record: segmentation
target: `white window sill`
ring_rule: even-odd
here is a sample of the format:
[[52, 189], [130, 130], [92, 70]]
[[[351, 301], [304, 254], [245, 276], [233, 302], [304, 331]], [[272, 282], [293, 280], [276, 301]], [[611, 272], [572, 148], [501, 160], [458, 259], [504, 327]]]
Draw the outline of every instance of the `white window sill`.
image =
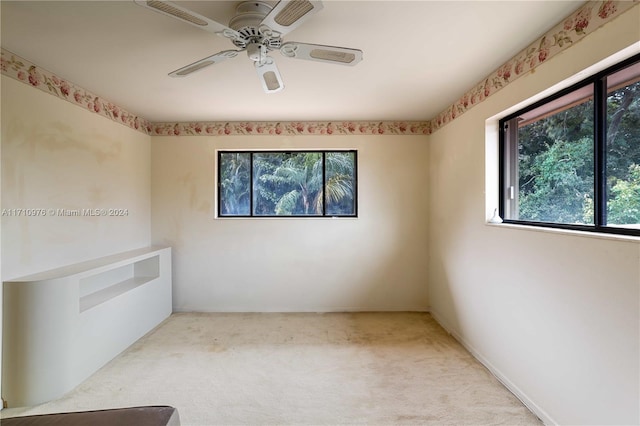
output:
[[623, 235], [581, 231], [553, 228], [507, 223], [496, 223], [486, 222], [485, 224], [492, 227], [510, 229], [514, 229], [524, 231], [528, 231], [548, 233], [569, 235], [573, 236], [591, 238], [620, 241], [640, 243], [640, 237], [636, 236]]

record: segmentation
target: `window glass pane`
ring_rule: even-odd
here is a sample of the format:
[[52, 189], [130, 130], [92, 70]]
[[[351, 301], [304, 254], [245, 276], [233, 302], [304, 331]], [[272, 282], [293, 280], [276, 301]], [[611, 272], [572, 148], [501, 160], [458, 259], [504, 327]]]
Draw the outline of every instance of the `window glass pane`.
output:
[[525, 113], [518, 117], [517, 151], [518, 157], [517, 207], [513, 219], [570, 224], [594, 224], [593, 198], [594, 179], [593, 172], [594, 145], [593, 138], [594, 121], [593, 85], [589, 85]]
[[259, 216], [303, 215], [323, 215], [323, 202], [322, 185], [323, 179], [322, 152], [264, 152], [254, 154], [253, 171], [253, 197], [254, 215]]
[[250, 198], [250, 153], [245, 153], [221, 152], [219, 157], [220, 201], [220, 216], [241, 216], [250, 214], [250, 208], [249, 204]]
[[325, 187], [326, 195], [326, 215], [355, 215], [356, 209], [355, 184], [355, 152], [327, 152], [325, 169], [326, 177], [326, 183]]
[[607, 77], [608, 92], [607, 101], [607, 144], [606, 165], [607, 187], [607, 225], [640, 228], [640, 62]]

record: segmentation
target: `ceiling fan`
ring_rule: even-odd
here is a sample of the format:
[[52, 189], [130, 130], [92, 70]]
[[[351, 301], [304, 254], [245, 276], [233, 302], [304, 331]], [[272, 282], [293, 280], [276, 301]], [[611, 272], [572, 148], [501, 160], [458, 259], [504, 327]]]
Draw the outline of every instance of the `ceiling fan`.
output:
[[283, 42], [282, 37], [299, 26], [323, 8], [322, 2], [318, 0], [281, 0], [273, 7], [261, 1], [244, 1], [237, 6], [235, 15], [226, 26], [169, 1], [155, 0], [134, 0], [138, 5], [175, 18], [230, 40], [238, 49], [221, 51], [169, 73], [173, 77], [183, 77], [209, 66], [237, 56], [241, 51], [246, 51], [248, 56], [253, 62], [265, 92], [271, 93], [283, 90], [284, 84], [273, 58], [268, 53], [277, 49], [285, 57], [352, 66], [363, 60], [363, 52], [357, 49], [296, 42]]

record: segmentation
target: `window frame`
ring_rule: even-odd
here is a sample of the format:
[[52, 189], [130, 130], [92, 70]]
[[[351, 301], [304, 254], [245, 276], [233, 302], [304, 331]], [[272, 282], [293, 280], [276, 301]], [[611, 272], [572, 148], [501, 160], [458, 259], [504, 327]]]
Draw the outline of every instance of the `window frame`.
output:
[[[358, 153], [356, 149], [333, 149], [329, 150], [307, 149], [276, 149], [270, 150], [266, 149], [256, 150], [247, 149], [236, 150], [218, 149], [216, 157], [216, 218], [225, 219], [230, 219], [239, 218], [243, 219], [268, 218], [303, 218], [307, 219], [342, 218], [358, 218], [359, 211], [358, 206]], [[253, 170], [254, 154], [277, 154], [279, 153], [283, 154], [300, 153], [322, 153], [322, 170], [323, 190], [322, 199], [323, 210], [322, 214], [310, 215], [255, 215], [253, 210], [254, 202], [253, 197], [254, 193]], [[221, 158], [223, 154], [249, 154], [249, 214], [245, 215], [228, 215], [222, 214], [221, 192]], [[354, 178], [353, 185], [353, 194], [354, 214], [343, 214], [339, 215], [326, 213], [327, 206], [326, 199], [327, 196], [325, 188], [326, 182], [326, 153], [353, 153], [354, 168], [353, 173]]]
[[[640, 54], [636, 54], [616, 64], [590, 76], [572, 85], [504, 117], [499, 120], [499, 199], [498, 212], [504, 223], [511, 224], [599, 233], [635, 236], [640, 236], [640, 229], [609, 225], [606, 224], [607, 206], [606, 158], [607, 152], [607, 77], [625, 68], [640, 62]], [[593, 148], [594, 158], [594, 221], [593, 225], [589, 224], [576, 224], [510, 219], [518, 207], [518, 145], [517, 137], [512, 137], [518, 130], [513, 126], [509, 126], [509, 122], [530, 111], [545, 105], [589, 85], [593, 85], [594, 114]]]

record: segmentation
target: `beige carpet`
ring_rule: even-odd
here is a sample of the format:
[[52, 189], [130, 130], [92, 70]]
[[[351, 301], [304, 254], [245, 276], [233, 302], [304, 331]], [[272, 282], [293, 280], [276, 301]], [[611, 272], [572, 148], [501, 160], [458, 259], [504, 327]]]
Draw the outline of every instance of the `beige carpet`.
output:
[[129, 406], [166, 404], [176, 407], [184, 425], [206, 425], [285, 424], [290, 425], [345, 424], [394, 425], [401, 424], [466, 425], [539, 425], [540, 421], [532, 414], [459, 344], [440, 327], [428, 313], [237, 314], [207, 314], [189, 313], [174, 315], [63, 398], [36, 407], [2, 410], [1, 417]]

